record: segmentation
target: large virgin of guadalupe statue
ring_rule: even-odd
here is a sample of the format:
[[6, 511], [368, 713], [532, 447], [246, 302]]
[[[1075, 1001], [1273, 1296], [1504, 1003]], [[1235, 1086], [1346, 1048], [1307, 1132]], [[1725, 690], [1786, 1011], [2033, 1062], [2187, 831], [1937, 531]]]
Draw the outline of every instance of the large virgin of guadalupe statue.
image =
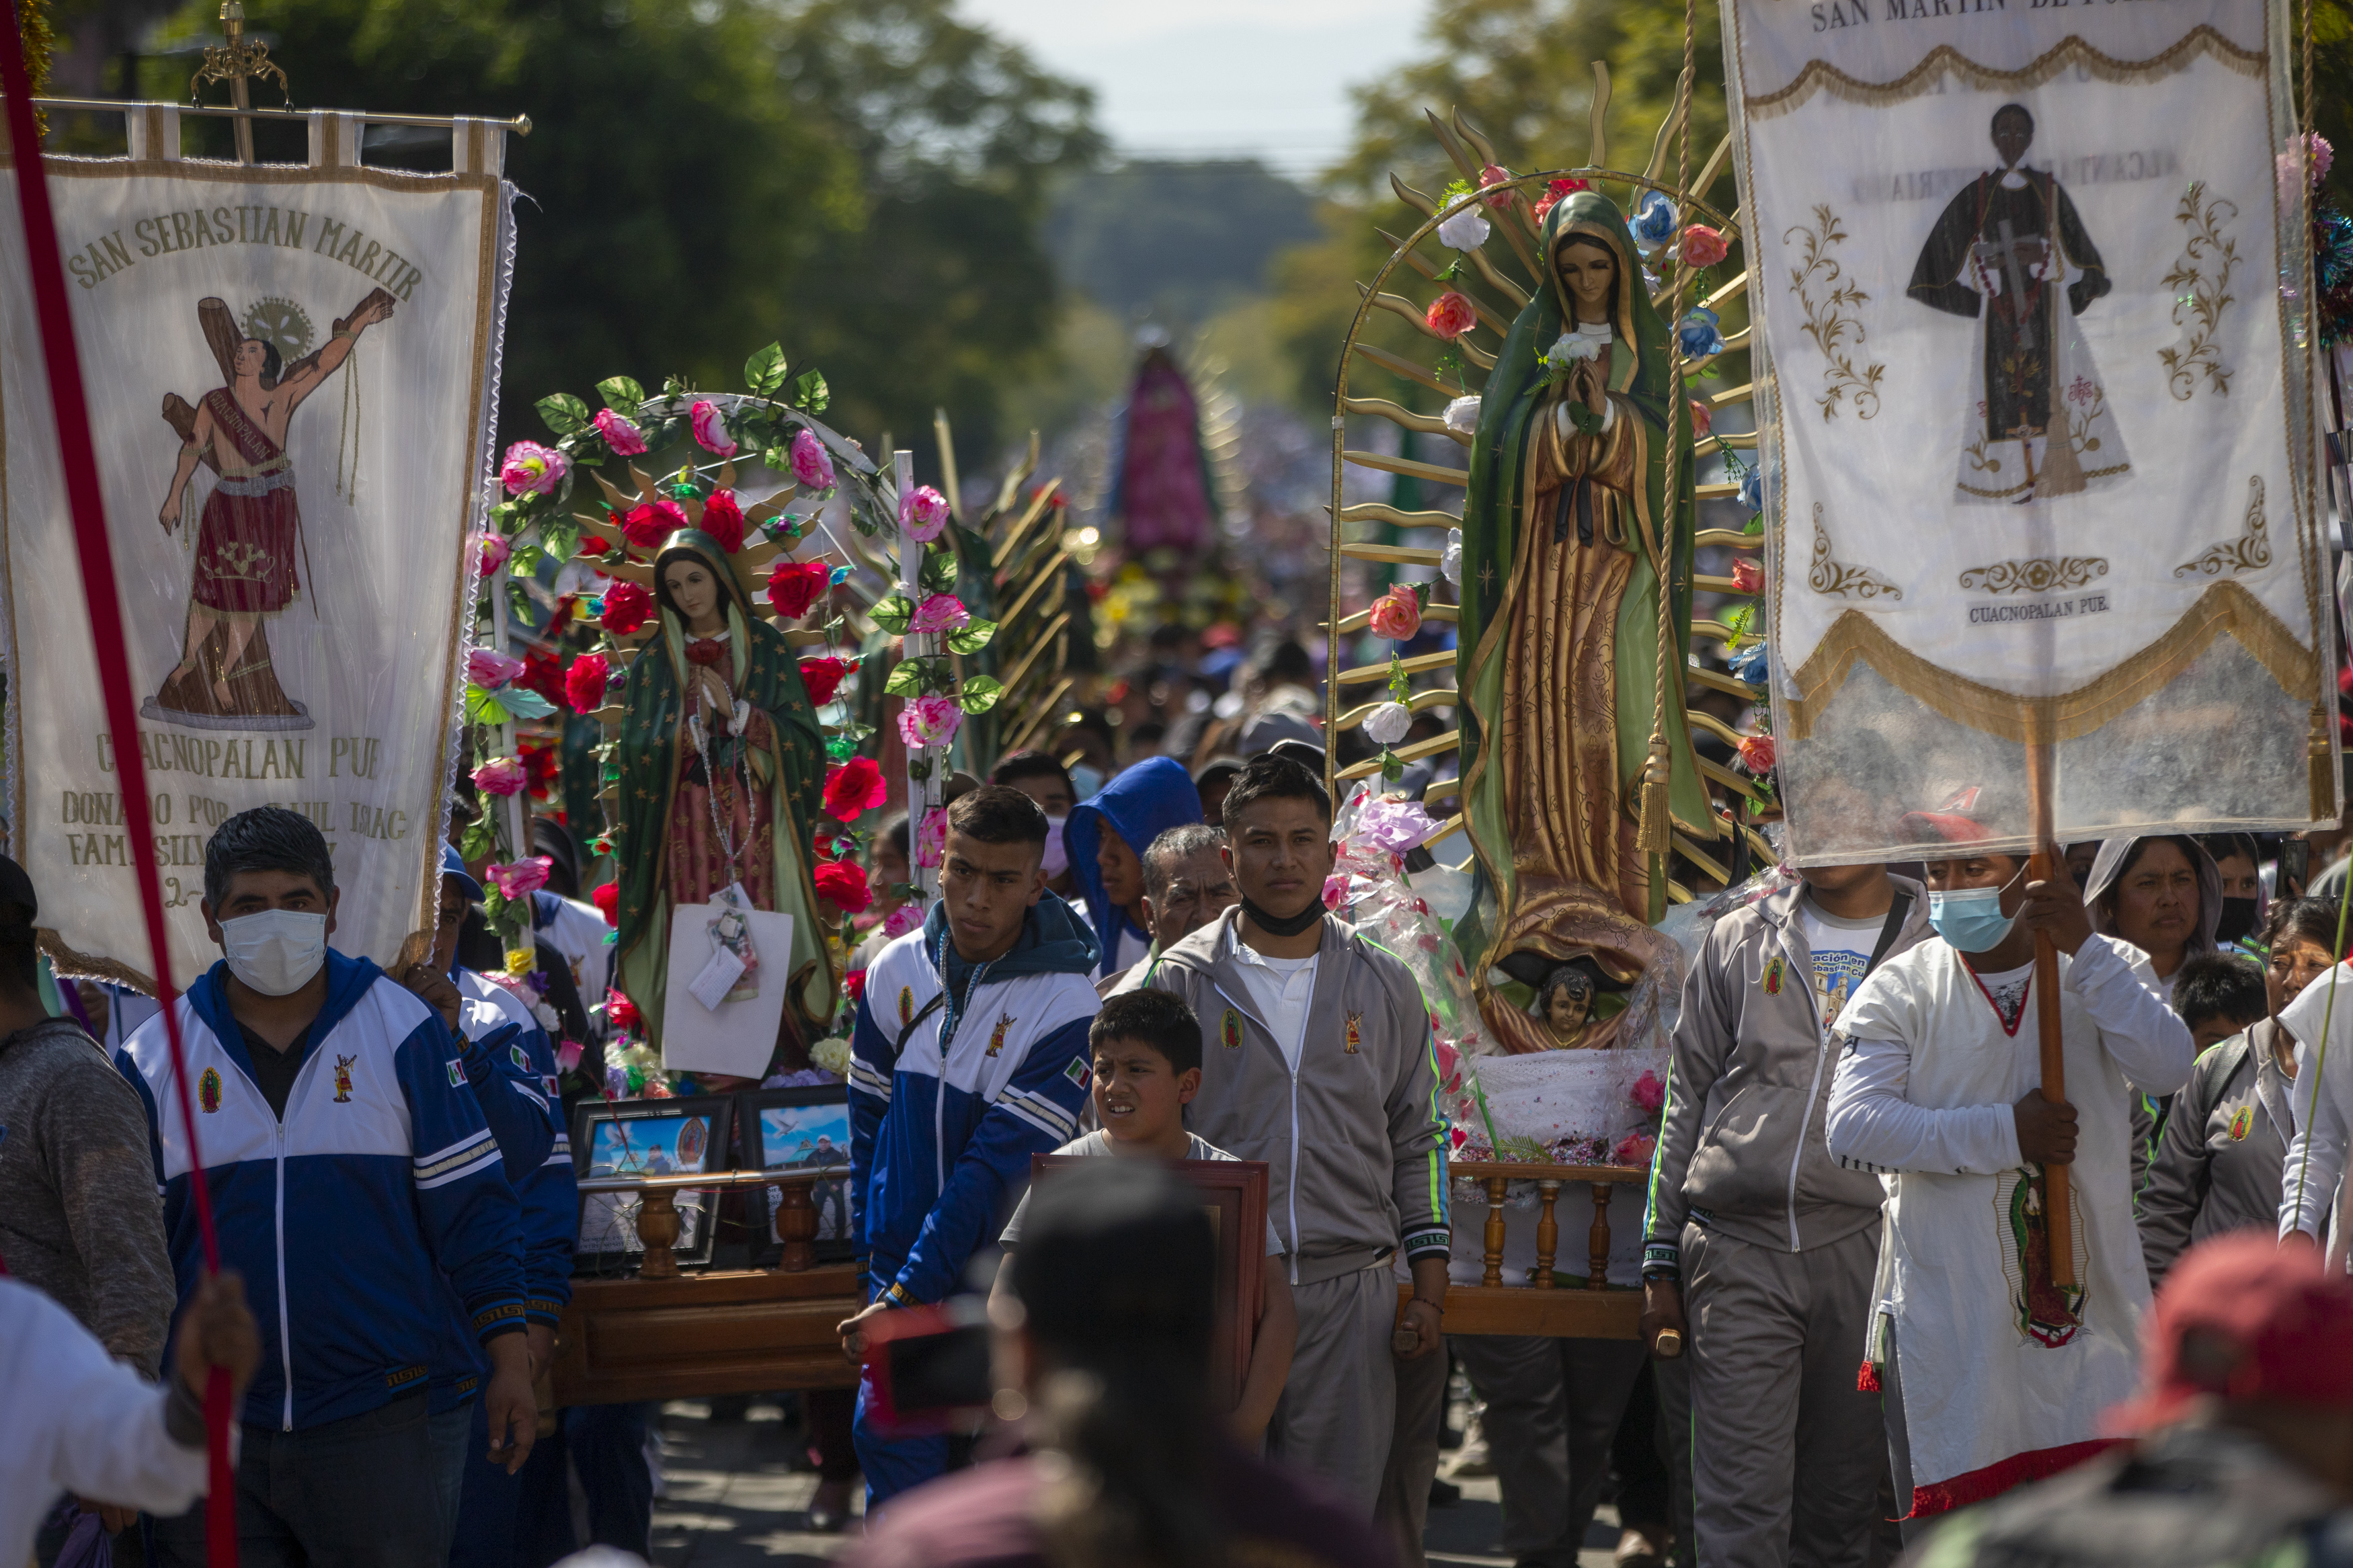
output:
[[617, 852], [619, 863], [618, 988], [638, 1004], [649, 1041], [659, 1048], [666, 984], [694, 980], [667, 973], [672, 911], [681, 905], [717, 902], [732, 889], [753, 908], [794, 917], [790, 953], [756, 952], [759, 986], [786, 985], [786, 1023], [806, 1041], [830, 1010], [835, 989], [807, 861], [827, 767], [822, 734], [794, 656], [781, 633], [756, 616], [750, 595], [717, 539], [695, 529], [672, 533], [654, 564], [660, 630], [636, 658], [624, 688]]
[[[1556, 202], [1543, 225], [1544, 286], [1515, 318], [1482, 396], [1464, 515], [1460, 653], [1466, 814], [1481, 871], [1473, 907], [1455, 932], [1471, 959], [1484, 1016], [1509, 1049], [1530, 1052], [1554, 1045], [1535, 1018], [1491, 993], [1493, 968], [1534, 989], [1563, 963], [1589, 958], [1610, 982], [1630, 983], [1672, 945], [1650, 928], [1665, 911], [1665, 865], [1638, 844], [1639, 803], [1655, 734], [1673, 828], [1703, 840], [1717, 835], [1689, 747], [1679, 678], [1690, 634], [1693, 467], [1688, 403], [1670, 387], [1669, 330], [1651, 306], [1620, 210], [1588, 190]], [[1672, 620], [1662, 725], [1659, 626], [1662, 554]], [[1667, 472], [1668, 419], [1679, 429], [1677, 471]]]

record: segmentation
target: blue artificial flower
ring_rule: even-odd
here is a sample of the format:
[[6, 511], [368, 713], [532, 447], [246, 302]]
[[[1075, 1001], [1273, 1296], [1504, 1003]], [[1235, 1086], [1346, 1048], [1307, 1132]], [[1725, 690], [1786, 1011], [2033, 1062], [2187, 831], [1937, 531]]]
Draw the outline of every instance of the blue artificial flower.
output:
[[1753, 641], [1727, 656], [1727, 666], [1735, 678], [1752, 687], [1765, 687], [1769, 680], [1769, 655], [1767, 644], [1762, 641]]
[[1741, 482], [1738, 496], [1739, 501], [1752, 512], [1760, 513], [1765, 510], [1766, 497], [1761, 468], [1749, 468]]
[[1654, 249], [1672, 237], [1677, 229], [1679, 216], [1674, 205], [1662, 193], [1653, 190], [1645, 194], [1634, 217], [1629, 221], [1629, 228], [1637, 243], [1644, 249]]
[[846, 565], [834, 568], [831, 574], [830, 582], [833, 586], [838, 587], [846, 583], [851, 575], [851, 568]]
[[1689, 360], [1701, 360], [1721, 353], [1725, 345], [1719, 328], [1719, 318], [1716, 312], [1703, 306], [1694, 308], [1685, 314], [1679, 324], [1679, 334], [1683, 354]]

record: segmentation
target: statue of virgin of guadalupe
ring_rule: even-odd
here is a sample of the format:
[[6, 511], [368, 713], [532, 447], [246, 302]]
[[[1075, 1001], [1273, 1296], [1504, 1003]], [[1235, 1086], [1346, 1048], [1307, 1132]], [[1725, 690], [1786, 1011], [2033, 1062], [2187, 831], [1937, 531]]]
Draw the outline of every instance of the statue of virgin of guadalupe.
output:
[[[1545, 285], [1517, 314], [1482, 398], [1463, 521], [1460, 656], [1464, 807], [1481, 872], [1472, 907], [1457, 929], [1488, 1024], [1511, 1051], [1550, 1047], [1540, 1021], [1492, 992], [1493, 969], [1533, 989], [1563, 963], [1589, 958], [1609, 983], [1629, 984], [1672, 945], [1651, 928], [1666, 912], [1665, 863], [1638, 842], [1639, 805], [1655, 740], [1672, 826], [1703, 841], [1718, 834], [1690, 748], [1678, 672], [1689, 643], [1694, 468], [1688, 402], [1670, 385], [1669, 329], [1652, 307], [1622, 213], [1590, 189], [1563, 197], [1547, 213], [1540, 237]], [[1659, 669], [1660, 572], [1653, 552], [1665, 559], [1674, 669]], [[1668, 418], [1679, 430], [1677, 471], [1667, 471]], [[1657, 722], [1662, 675], [1665, 677], [1663, 724]]]
[[654, 563], [659, 635], [635, 658], [624, 689], [619, 789], [618, 988], [638, 1004], [649, 1044], [659, 1048], [672, 911], [681, 905], [719, 902], [731, 888], [754, 909], [794, 916], [790, 953], [756, 952], [760, 984], [786, 984], [786, 1026], [807, 1042], [830, 1010], [836, 989], [807, 861], [828, 765], [822, 733], [794, 656], [783, 635], [760, 618], [720, 542], [697, 529], [671, 534]]

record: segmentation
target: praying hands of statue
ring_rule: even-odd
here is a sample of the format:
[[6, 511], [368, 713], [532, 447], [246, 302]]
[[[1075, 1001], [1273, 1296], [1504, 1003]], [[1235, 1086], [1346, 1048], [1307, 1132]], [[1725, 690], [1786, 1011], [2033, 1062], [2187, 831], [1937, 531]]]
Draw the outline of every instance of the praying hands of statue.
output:
[[725, 679], [712, 666], [699, 666], [697, 669], [697, 683], [709, 708], [721, 715], [725, 715], [733, 709], [733, 696]]
[[1573, 394], [1595, 416], [1599, 416], [1607, 413], [1608, 400], [1607, 387], [1597, 360], [1586, 360], [1578, 363], [1572, 373], [1571, 384]]

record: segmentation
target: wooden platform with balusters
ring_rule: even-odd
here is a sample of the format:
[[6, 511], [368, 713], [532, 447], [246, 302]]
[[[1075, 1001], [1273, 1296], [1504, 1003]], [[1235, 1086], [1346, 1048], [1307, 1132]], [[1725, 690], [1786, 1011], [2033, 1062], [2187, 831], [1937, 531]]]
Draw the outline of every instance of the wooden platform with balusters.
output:
[[[1483, 1276], [1479, 1286], [1450, 1285], [1443, 1325], [1447, 1333], [1637, 1339], [1641, 1299], [1640, 1289], [1610, 1288], [1606, 1280], [1612, 1235], [1610, 1213], [1614, 1187], [1631, 1186], [1637, 1197], [1630, 1216], [1620, 1223], [1641, 1224], [1639, 1196], [1648, 1173], [1640, 1167], [1573, 1165], [1505, 1162], [1453, 1162], [1448, 1175], [1475, 1180], [1484, 1188], [1490, 1206], [1483, 1234]], [[1506, 1285], [1502, 1264], [1506, 1229], [1504, 1201], [1513, 1182], [1533, 1182], [1537, 1192], [1536, 1268], [1527, 1284]], [[1559, 1237], [1558, 1200], [1565, 1187], [1589, 1189], [1592, 1213], [1583, 1256], [1586, 1271], [1581, 1284], [1563, 1286], [1556, 1277]], [[1400, 1285], [1400, 1302], [1410, 1289]]]

